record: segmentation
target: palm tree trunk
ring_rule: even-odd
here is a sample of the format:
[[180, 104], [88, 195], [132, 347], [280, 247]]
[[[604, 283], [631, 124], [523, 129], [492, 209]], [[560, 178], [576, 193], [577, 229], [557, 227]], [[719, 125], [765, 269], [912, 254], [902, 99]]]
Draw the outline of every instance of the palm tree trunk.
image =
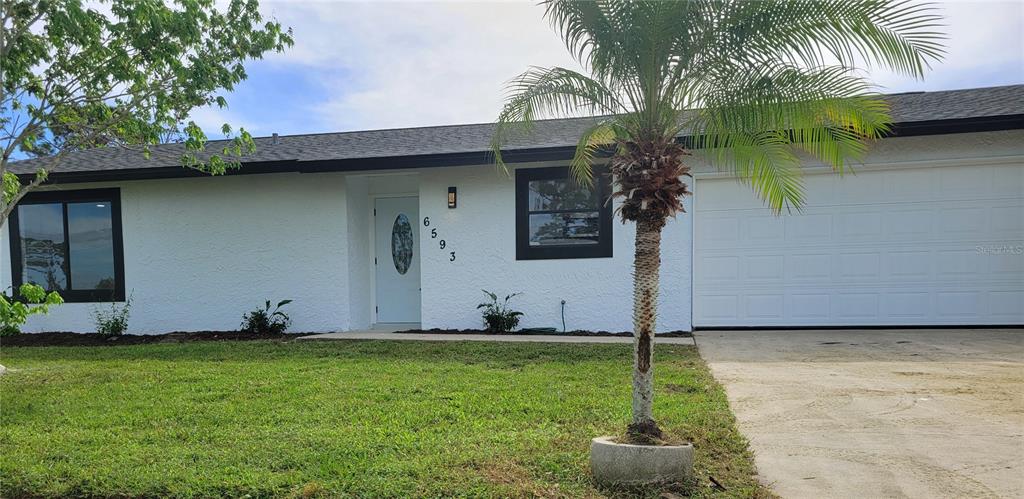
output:
[[632, 420], [628, 432], [632, 437], [651, 438], [661, 438], [661, 433], [653, 418], [653, 353], [659, 284], [660, 250], [661, 232], [665, 222], [664, 218], [647, 214], [637, 221], [634, 268], [634, 368], [633, 373]]

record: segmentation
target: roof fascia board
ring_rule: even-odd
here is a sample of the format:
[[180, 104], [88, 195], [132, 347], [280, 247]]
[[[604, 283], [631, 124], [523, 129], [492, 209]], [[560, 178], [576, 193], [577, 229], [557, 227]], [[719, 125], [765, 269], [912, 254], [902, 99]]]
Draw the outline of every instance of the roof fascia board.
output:
[[[244, 163], [242, 168], [227, 172], [226, 176], [239, 175], [282, 173], [310, 173], [372, 171], [480, 165], [493, 162], [493, 154], [489, 151], [405, 156], [303, 161], [296, 160], [250, 163]], [[1024, 129], [1024, 114], [897, 123], [886, 137], [903, 137], [984, 132]], [[54, 184], [132, 180], [140, 180], [205, 177], [209, 175], [196, 170], [182, 167], [157, 167], [147, 168], [51, 173], [47, 183]], [[570, 160], [576, 147], [549, 147], [511, 150], [502, 153], [506, 163], [521, 163]], [[31, 174], [20, 176], [26, 180], [32, 178]], [[690, 137], [679, 139], [685, 141]]]

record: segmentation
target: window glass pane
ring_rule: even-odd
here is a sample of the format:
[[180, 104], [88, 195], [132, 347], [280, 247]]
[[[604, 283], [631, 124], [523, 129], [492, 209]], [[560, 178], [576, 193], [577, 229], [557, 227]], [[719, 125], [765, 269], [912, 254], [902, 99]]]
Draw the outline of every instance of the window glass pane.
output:
[[66, 290], [65, 260], [66, 248], [64, 237], [62, 204], [57, 203], [52, 204], [31, 204], [18, 207], [19, 235], [20, 237], [23, 269], [22, 280], [27, 283], [31, 282], [45, 287], [49, 290]]
[[530, 214], [529, 219], [529, 246], [564, 245], [583, 245], [598, 244], [599, 236], [599, 212], [578, 212], [551, 214]]
[[77, 290], [114, 289], [115, 280], [113, 239], [111, 213], [111, 202], [68, 203], [68, 223], [71, 275], [72, 287]]
[[558, 179], [554, 180], [538, 180], [528, 182], [529, 188], [529, 202], [528, 211], [564, 210], [597, 209], [596, 195], [587, 187], [582, 186], [574, 181], [567, 179]]

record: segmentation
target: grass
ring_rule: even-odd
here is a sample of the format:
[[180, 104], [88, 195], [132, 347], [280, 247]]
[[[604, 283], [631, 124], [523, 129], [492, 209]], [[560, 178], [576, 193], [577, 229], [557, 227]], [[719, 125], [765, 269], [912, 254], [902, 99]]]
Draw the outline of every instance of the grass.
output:
[[[401, 496], [546, 497], [616, 495], [622, 492], [595, 489], [588, 475], [588, 442], [593, 436], [621, 433], [630, 413], [630, 353], [628, 345], [571, 345], [488, 343], [348, 342], [220, 342], [109, 347], [3, 348], [0, 362], [12, 370], [0, 379], [0, 497], [39, 496]], [[658, 348], [656, 414], [669, 435], [695, 442], [698, 480], [680, 492], [701, 496], [744, 497], [768, 495], [753, 479], [753, 463], [744, 438], [738, 433], [724, 394], [692, 346], [663, 345]], [[723, 493], [707, 485], [709, 474], [729, 489]], [[660, 490], [638, 491], [656, 497]]]

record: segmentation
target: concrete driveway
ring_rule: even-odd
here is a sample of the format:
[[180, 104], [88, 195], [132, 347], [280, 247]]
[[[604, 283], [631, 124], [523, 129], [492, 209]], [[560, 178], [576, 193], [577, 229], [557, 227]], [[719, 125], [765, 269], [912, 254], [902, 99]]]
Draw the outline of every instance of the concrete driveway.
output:
[[783, 497], [944, 497], [1024, 497], [1024, 330], [959, 329], [953, 330], [723, 331], [697, 333], [697, 345], [718, 380], [723, 383], [743, 433], [750, 439], [762, 479]]

